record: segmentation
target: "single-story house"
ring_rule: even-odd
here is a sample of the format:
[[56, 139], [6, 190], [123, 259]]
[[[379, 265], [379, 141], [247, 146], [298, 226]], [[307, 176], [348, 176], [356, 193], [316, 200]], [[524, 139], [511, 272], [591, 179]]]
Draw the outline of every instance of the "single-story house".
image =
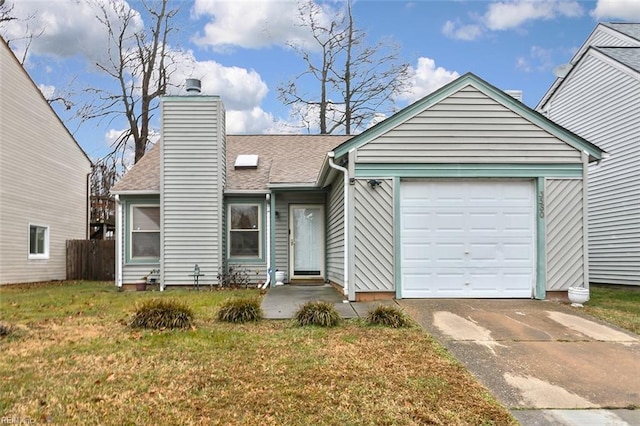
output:
[[586, 185], [588, 163], [602, 159], [601, 149], [561, 127], [473, 74], [466, 74], [357, 136], [297, 135], [225, 135], [225, 110], [219, 96], [170, 96], [162, 98], [161, 141], [112, 189], [118, 200], [117, 286], [127, 285], [156, 268], [162, 286], [191, 285], [196, 263], [203, 274], [200, 284], [216, 284], [217, 272], [234, 265], [250, 268], [254, 280], [273, 280], [276, 269], [285, 272], [286, 282], [327, 281], [342, 291], [349, 300], [370, 300], [382, 298], [546, 298], [549, 292], [566, 292], [570, 286], [588, 285], [586, 230]]
[[589, 274], [591, 283], [598, 283], [640, 286], [640, 23], [600, 23], [565, 67], [559, 70], [556, 80], [535, 108], [559, 124], [596, 144], [610, 154], [602, 161], [589, 167], [588, 209], [589, 249]]

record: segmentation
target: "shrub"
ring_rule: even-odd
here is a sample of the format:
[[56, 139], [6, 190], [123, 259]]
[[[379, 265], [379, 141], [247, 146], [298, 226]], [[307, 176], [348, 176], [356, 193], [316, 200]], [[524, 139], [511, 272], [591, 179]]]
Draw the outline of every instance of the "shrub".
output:
[[173, 300], [152, 299], [144, 302], [137, 308], [130, 326], [136, 328], [161, 329], [173, 329], [180, 328], [184, 329], [192, 327], [193, 313], [184, 303]]
[[224, 302], [218, 313], [218, 320], [227, 322], [236, 323], [254, 322], [259, 321], [262, 317], [262, 311], [260, 301], [258, 298], [253, 297], [249, 298], [238, 298], [230, 299]]
[[14, 327], [9, 324], [5, 323], [0, 323], [0, 337], [8, 337], [13, 335], [15, 331]]
[[397, 307], [393, 306], [378, 305], [377, 307], [368, 312], [366, 320], [369, 325], [379, 325], [395, 328], [410, 327], [410, 320], [402, 310]]
[[295, 314], [294, 317], [300, 326], [313, 325], [327, 327], [332, 327], [338, 325], [340, 321], [340, 316], [332, 303], [320, 301], [310, 301], [301, 306]]

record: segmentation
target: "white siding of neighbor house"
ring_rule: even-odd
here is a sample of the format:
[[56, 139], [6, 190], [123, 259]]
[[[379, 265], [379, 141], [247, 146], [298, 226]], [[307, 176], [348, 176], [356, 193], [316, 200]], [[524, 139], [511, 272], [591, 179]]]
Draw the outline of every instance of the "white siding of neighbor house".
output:
[[603, 149], [611, 155], [598, 165], [592, 164], [589, 169], [588, 206], [589, 238], [589, 276], [591, 282], [602, 283], [640, 285], [640, 78], [640, 74], [616, 64], [610, 59], [592, 50], [580, 62], [569, 77], [551, 99], [548, 108], [548, 117]]
[[276, 211], [279, 213], [275, 223], [275, 240], [276, 262], [276, 270], [285, 271], [285, 280], [288, 281], [289, 277], [289, 257], [290, 253], [289, 236], [289, 206], [292, 204], [318, 204], [325, 205], [326, 196], [324, 192], [287, 192], [283, 193], [276, 193], [272, 196], [276, 196]]
[[193, 279], [188, 276], [193, 272], [195, 264], [199, 265], [201, 272], [206, 275], [200, 279], [203, 285], [213, 284], [217, 282], [216, 276], [222, 262], [223, 202], [223, 192], [225, 181], [224, 162], [225, 140], [225, 115], [222, 103], [218, 97], [200, 96], [170, 97], [162, 99], [161, 180], [161, 220], [162, 224], [161, 245], [161, 278], [165, 285], [176, 285], [191, 284]]
[[[57, 280], [66, 280], [66, 241], [73, 239], [87, 239], [88, 221], [87, 176], [90, 171], [90, 162], [5, 43], [0, 39], [0, 284]], [[29, 224], [49, 226], [49, 259], [29, 259]]]
[[327, 229], [327, 277], [331, 282], [344, 286], [344, 181], [342, 176], [339, 174], [332, 184], [330, 192], [328, 196]]
[[624, 47], [635, 46], [640, 46], [640, 42], [629, 38], [629, 37], [605, 26], [599, 25], [583, 45], [574, 56], [573, 62], [575, 63], [585, 52], [590, 46]]
[[354, 287], [356, 292], [387, 291], [394, 291], [394, 259], [393, 180], [380, 178], [381, 184], [373, 190], [364, 179], [357, 179], [353, 188], [355, 192], [353, 205], [354, 229], [353, 241], [351, 245], [354, 255]]
[[468, 85], [455, 93], [358, 149], [356, 162], [361, 163], [505, 163], [511, 164], [534, 163], [581, 163], [580, 152], [525, 119], [472, 86]]
[[545, 193], [546, 202], [545, 207], [546, 225], [547, 291], [566, 291], [569, 287], [585, 285], [583, 268], [584, 254], [583, 201], [582, 179], [547, 179]]

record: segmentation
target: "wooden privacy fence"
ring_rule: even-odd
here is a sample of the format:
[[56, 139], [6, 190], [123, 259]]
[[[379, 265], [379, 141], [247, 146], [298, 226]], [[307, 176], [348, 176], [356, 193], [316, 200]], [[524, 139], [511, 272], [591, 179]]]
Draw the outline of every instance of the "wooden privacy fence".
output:
[[66, 276], [68, 280], [85, 280], [106, 281], [115, 279], [115, 240], [67, 240], [66, 245]]

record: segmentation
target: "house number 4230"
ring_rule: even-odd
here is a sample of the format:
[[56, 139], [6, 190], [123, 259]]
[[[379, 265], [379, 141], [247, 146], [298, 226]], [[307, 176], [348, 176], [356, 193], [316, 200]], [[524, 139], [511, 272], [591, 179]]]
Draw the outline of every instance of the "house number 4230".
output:
[[544, 191], [541, 191], [538, 195], [538, 213], [540, 218], [544, 218], [545, 216], [544, 194]]

